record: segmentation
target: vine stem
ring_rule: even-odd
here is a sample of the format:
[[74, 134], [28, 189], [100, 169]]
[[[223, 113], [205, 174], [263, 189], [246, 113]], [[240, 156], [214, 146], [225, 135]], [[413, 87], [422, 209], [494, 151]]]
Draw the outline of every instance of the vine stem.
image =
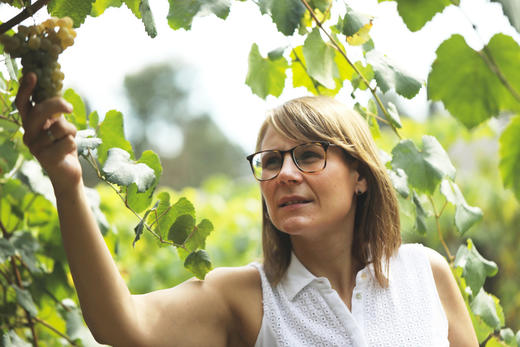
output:
[[13, 27], [28, 18], [32, 16], [32, 15], [50, 2], [50, 0], [38, 0], [30, 6], [25, 8], [17, 15], [3, 24], [0, 24], [0, 35], [6, 32]]
[[449, 260], [449, 264], [453, 265], [454, 258], [451, 253], [445, 241], [441, 230], [440, 223], [440, 218], [446, 204], [442, 207], [441, 213], [437, 213], [436, 207], [432, 197], [428, 194], [428, 198], [432, 206], [434, 212], [439, 239], [444, 248]]
[[37, 317], [33, 317], [34, 321], [42, 325], [61, 337], [65, 339], [73, 346], [78, 346], [77, 344], [66, 335], [61, 332], [51, 325], [45, 321]]
[[399, 139], [403, 139], [400, 134], [390, 120], [391, 118], [388, 112], [376, 92], [376, 88], [371, 86], [369, 82], [366, 78], [357, 67], [348, 57], [337, 41], [328, 32], [323, 26], [322, 22], [318, 19], [314, 11], [310, 6], [306, 0], [301, 0], [301, 1], [307, 9], [311, 16], [318, 26], [321, 31], [327, 36], [334, 47], [343, 57], [347, 62], [354, 70], [360, 77], [363, 82], [367, 87], [369, 89], [380, 108], [395, 134], [397, 135]]

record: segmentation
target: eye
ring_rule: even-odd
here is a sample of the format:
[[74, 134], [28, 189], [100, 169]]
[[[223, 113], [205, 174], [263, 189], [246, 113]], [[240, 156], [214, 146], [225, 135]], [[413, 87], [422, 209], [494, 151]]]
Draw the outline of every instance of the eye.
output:
[[277, 152], [273, 152], [271, 153], [263, 153], [261, 161], [261, 165], [263, 169], [271, 170], [278, 169], [281, 165], [281, 161], [280, 157]]

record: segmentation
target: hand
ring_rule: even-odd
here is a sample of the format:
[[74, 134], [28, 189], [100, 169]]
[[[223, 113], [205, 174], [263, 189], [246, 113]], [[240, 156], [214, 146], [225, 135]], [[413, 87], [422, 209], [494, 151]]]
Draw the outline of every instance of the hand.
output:
[[75, 143], [76, 128], [62, 116], [54, 119], [53, 115], [72, 112], [72, 106], [61, 97], [53, 97], [35, 105], [30, 100], [30, 96], [36, 84], [37, 76], [33, 73], [27, 73], [22, 79], [15, 102], [22, 119], [23, 127], [25, 131], [23, 138], [24, 142], [46, 171], [53, 185], [57, 196], [68, 188], [71, 188], [82, 182], [82, 174]]

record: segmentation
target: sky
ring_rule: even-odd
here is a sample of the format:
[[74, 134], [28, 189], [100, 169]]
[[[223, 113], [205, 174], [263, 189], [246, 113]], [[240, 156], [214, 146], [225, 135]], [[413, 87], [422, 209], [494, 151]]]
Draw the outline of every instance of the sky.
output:
[[[196, 76], [185, 80], [194, 90], [190, 104], [197, 111], [208, 111], [226, 134], [248, 152], [253, 152], [257, 132], [264, 117], [265, 111], [291, 98], [308, 94], [303, 88], [287, 88], [280, 98], [268, 97], [266, 101], [254, 95], [245, 83], [248, 55], [253, 42], [258, 44], [263, 55], [273, 49], [283, 46], [302, 43], [302, 38], [288, 38], [278, 33], [269, 16], [261, 16], [260, 11], [252, 1], [240, 2], [234, 1], [229, 17], [224, 21], [213, 16], [195, 18], [191, 31], [180, 30], [174, 31], [167, 25], [168, 2], [164, 0], [150, 0], [158, 32], [157, 37], [153, 39], [147, 36], [141, 21], [134, 17], [126, 7], [108, 9], [101, 17], [87, 19], [77, 32], [76, 42], [59, 57], [65, 77], [64, 88], [72, 88], [88, 100], [90, 106], [102, 116], [112, 108], [128, 114], [129, 106], [124, 94], [123, 81], [126, 74], [133, 73], [155, 62], [178, 61], [189, 64], [197, 71]], [[514, 37], [520, 43], [519, 35], [509, 24], [502, 12], [500, 5], [486, 0], [461, 0], [461, 9], [451, 6], [435, 16], [422, 30], [414, 33], [408, 31], [397, 13], [395, 2], [384, 2], [378, 5], [377, 0], [348, 0], [349, 5], [357, 11], [374, 16], [373, 26], [370, 34], [375, 43], [375, 47], [420, 80], [425, 81], [431, 64], [435, 58], [435, 50], [441, 42], [455, 33], [461, 33], [472, 48], [479, 49], [497, 32], [503, 32]], [[411, 100], [402, 100], [407, 111], [420, 119], [426, 114], [426, 88], [422, 88], [418, 96]], [[166, 128], [156, 136], [173, 146], [180, 143], [181, 134]], [[17, 13], [5, 5], [0, 5], [0, 20], [5, 21]], [[363, 103], [369, 96], [365, 93], [357, 93], [356, 98]], [[47, 17], [44, 11], [36, 16], [37, 21]], [[345, 96], [342, 100], [348, 104], [355, 102]], [[351, 92], [343, 91], [341, 95], [348, 96]], [[349, 54], [356, 55], [356, 50], [351, 50]], [[477, 25], [477, 32], [473, 29], [472, 24]]]

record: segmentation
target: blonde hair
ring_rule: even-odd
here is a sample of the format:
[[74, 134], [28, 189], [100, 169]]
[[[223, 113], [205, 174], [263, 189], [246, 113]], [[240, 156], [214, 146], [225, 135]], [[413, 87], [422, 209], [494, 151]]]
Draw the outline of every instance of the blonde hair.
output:
[[[388, 268], [382, 269], [401, 244], [400, 225], [398, 203], [394, 189], [389, 178], [385, 167], [379, 158], [378, 151], [365, 120], [358, 114], [341, 103], [329, 97], [302, 97], [287, 102], [269, 112], [260, 130], [256, 146], [258, 151], [269, 126], [278, 133], [294, 141], [327, 141], [343, 148], [349, 163], [357, 163], [358, 172], [367, 182], [367, 192], [358, 197], [355, 219], [352, 254], [362, 267], [373, 264], [375, 278], [382, 287], [388, 287]], [[262, 241], [264, 260], [264, 269], [270, 282], [275, 285], [280, 281], [289, 266], [291, 254], [291, 242], [289, 236], [275, 227], [270, 220], [264, 199], [262, 199], [263, 210]]]

